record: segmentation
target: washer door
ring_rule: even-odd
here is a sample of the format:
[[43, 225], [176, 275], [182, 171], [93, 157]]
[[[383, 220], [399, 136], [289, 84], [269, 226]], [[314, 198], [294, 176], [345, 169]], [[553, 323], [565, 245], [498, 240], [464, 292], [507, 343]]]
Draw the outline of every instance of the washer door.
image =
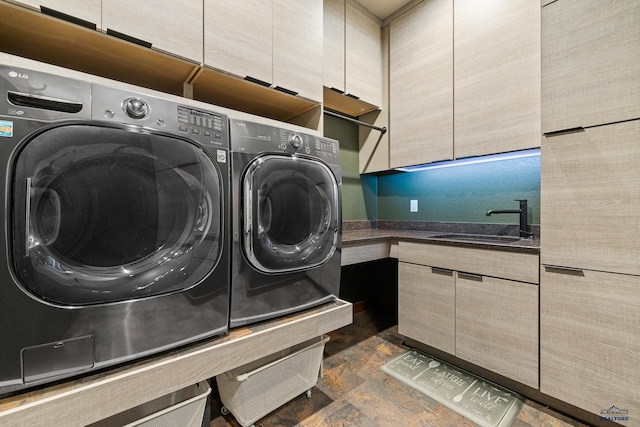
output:
[[222, 180], [218, 169], [203, 151], [186, 140], [169, 135], [151, 134], [128, 128], [102, 127], [89, 124], [70, 124], [50, 128], [30, 138], [16, 159], [13, 180], [13, 255], [15, 271], [24, 289], [37, 298], [57, 304], [74, 306], [121, 301], [188, 289], [196, 285], [210, 273], [220, 259], [222, 244]]
[[244, 248], [247, 259], [258, 270], [267, 273], [290, 272], [314, 267], [324, 263], [332, 256], [337, 247], [339, 235], [339, 188], [336, 178], [327, 165], [318, 161], [295, 156], [273, 155], [266, 155], [257, 158], [247, 167], [243, 180], [244, 219], [243, 224]]

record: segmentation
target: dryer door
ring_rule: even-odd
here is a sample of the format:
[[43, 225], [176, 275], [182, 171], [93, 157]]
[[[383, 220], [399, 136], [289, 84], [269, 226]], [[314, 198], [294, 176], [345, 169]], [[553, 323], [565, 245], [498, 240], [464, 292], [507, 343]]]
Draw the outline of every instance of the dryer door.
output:
[[198, 284], [214, 269], [220, 258], [223, 238], [222, 221], [223, 190], [220, 172], [211, 160], [200, 148], [186, 140], [168, 134], [146, 133], [138, 128], [108, 127], [77, 123], [48, 128], [29, 138], [15, 159], [13, 179], [13, 257], [15, 273], [24, 290], [39, 299], [59, 305], [75, 306], [114, 302], [163, 294], [188, 289]]
[[334, 254], [339, 241], [339, 189], [337, 181], [330, 168], [320, 161], [296, 156], [278, 155], [267, 155], [256, 158], [248, 165], [243, 180], [243, 223], [244, 249], [246, 257], [255, 268], [266, 273], [276, 273], [289, 272], [311, 268], [323, 264]]

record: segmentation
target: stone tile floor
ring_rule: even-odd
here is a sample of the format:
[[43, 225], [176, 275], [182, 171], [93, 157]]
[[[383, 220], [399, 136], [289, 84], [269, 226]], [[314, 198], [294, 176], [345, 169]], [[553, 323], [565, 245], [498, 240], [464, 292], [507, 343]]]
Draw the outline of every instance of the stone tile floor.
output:
[[[383, 372], [379, 369], [385, 361], [405, 352], [408, 348], [402, 345], [402, 337], [398, 334], [394, 319], [386, 318], [372, 311], [366, 311], [354, 315], [354, 323], [331, 333], [325, 348], [324, 373], [314, 388], [310, 400], [303, 394], [256, 422], [255, 427], [339, 427], [472, 427], [477, 425]], [[511, 427], [586, 427], [586, 425], [564, 416], [532, 401], [527, 401]], [[220, 412], [220, 403], [214, 381], [212, 381], [211, 410], [211, 427], [240, 426], [231, 415], [223, 416]]]

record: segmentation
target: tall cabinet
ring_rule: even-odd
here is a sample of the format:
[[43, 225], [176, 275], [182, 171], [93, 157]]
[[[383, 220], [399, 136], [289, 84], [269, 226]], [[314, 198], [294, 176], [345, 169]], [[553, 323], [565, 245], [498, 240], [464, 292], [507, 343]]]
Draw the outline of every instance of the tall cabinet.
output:
[[[640, 344], [640, 233], [640, 59], [640, 3], [629, 1], [607, 3], [607, 8], [595, 0], [557, 0], [542, 7], [542, 131], [541, 202], [540, 391], [600, 416], [629, 417], [618, 421], [624, 425], [640, 425], [640, 371], [638, 367]], [[607, 412], [614, 405], [615, 414]]]

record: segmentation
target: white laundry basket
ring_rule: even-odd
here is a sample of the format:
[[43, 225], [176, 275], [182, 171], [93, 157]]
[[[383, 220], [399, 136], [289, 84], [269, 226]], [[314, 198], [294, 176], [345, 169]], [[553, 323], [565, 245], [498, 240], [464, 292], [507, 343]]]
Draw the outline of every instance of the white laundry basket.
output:
[[211, 389], [207, 380], [177, 391], [90, 425], [90, 427], [111, 427], [115, 426], [134, 427], [201, 427], [208, 397]]
[[243, 427], [249, 426], [262, 417], [302, 393], [307, 391], [307, 397], [311, 397], [310, 390], [317, 383], [325, 343], [329, 340], [329, 336], [325, 335], [305, 342], [293, 347], [258, 360], [217, 376], [216, 378], [223, 407], [223, 413], [229, 410]]

